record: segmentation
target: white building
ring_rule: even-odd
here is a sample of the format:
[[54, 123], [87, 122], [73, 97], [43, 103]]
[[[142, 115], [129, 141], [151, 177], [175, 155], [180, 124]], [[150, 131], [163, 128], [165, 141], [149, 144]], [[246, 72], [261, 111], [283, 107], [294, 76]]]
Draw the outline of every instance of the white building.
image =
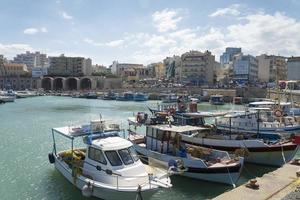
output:
[[288, 57], [287, 66], [287, 79], [290, 80], [300, 80], [300, 57], [290, 57], [289, 59]]
[[139, 69], [143, 69], [146, 67], [142, 65], [144, 64], [123, 63], [118, 63], [118, 61], [113, 61], [113, 64], [111, 66], [111, 70], [112, 74], [114, 74], [118, 76], [123, 76], [125, 71], [130, 70]]

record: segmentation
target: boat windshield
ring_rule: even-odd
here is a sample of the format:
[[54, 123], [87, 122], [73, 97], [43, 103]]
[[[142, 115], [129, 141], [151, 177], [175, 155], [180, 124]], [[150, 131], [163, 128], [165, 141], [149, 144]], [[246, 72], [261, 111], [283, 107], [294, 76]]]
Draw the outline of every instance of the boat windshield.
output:
[[132, 145], [129, 149], [131, 156], [134, 160], [134, 161], [138, 161], [139, 159], [139, 158], [133, 146]]
[[120, 149], [122, 150], [118, 150], [118, 152], [121, 158], [125, 165], [128, 165], [133, 163], [134, 162], [132, 158], [128, 149]]
[[119, 157], [116, 151], [106, 151], [105, 153], [107, 158], [108, 158], [109, 161], [112, 166], [121, 166], [122, 164], [122, 162]]

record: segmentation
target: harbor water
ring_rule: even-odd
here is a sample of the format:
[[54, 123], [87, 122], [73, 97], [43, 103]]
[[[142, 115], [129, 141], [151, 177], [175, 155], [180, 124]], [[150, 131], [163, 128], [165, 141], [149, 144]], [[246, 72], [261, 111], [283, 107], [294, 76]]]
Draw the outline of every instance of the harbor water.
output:
[[[52, 151], [52, 145], [51, 128], [56, 127], [87, 123], [92, 120], [99, 119], [100, 115], [105, 119], [119, 123], [121, 122], [124, 129], [127, 124], [126, 119], [139, 111], [147, 111], [147, 106], [156, 108], [158, 101], [138, 102], [125, 102], [81, 99], [77, 98], [63, 97], [42, 96], [33, 98], [18, 99], [13, 103], [7, 103], [0, 106], [0, 158], [1, 162], [0, 167], [0, 188], [1, 200], [27, 199], [42, 200], [55, 200], [59, 199], [70, 200], [86, 199], [80, 194], [82, 193], [66, 180], [48, 161], [48, 153]], [[152, 198], [153, 200], [164, 199], [180, 200], [189, 199], [210, 199], [232, 188], [232, 186], [229, 186], [186, 178], [172, 176], [172, 182], [174, 186], [172, 189], [162, 190], [155, 194]], [[274, 170], [274, 168], [246, 164], [238, 185], [243, 183], [256, 176], [261, 176], [265, 173]], [[232, 105], [212, 106], [208, 103], [201, 103], [198, 108], [199, 110], [232, 109]]]

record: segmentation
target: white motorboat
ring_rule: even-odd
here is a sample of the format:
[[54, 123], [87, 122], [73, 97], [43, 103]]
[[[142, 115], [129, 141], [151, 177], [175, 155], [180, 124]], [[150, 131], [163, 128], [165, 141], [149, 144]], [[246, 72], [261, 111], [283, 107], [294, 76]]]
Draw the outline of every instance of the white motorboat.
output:
[[[110, 131], [94, 133], [83, 131], [77, 127], [52, 128], [53, 146], [53, 152], [49, 154], [49, 161], [54, 164], [57, 170], [70, 182], [83, 192], [81, 193], [87, 197], [94, 196], [102, 199], [123, 200], [130, 200], [138, 198], [147, 199], [161, 188], [171, 188], [171, 184], [168, 172], [158, 168], [143, 164], [136, 153], [131, 142], [118, 136], [118, 132]], [[55, 139], [57, 135], [61, 135], [71, 140], [71, 149], [57, 152]], [[74, 148], [74, 140], [82, 137], [86, 147], [80, 148]]]
[[23, 91], [17, 91], [16, 93], [16, 97], [19, 98], [24, 98], [38, 96], [38, 94], [36, 92], [32, 91], [25, 90]]
[[[175, 163], [182, 171], [180, 175], [192, 178], [233, 185], [236, 183], [240, 176], [244, 162], [244, 158], [238, 156], [232, 159], [227, 152], [193, 145], [182, 141], [182, 133], [189, 132], [200, 129], [198, 127], [188, 126], [177, 126], [166, 124], [161, 124], [159, 125], [146, 125], [146, 133], [138, 133], [133, 130], [129, 130], [130, 133], [129, 140], [133, 142], [137, 152], [147, 158], [153, 158], [160, 161], [163, 164], [168, 167], [172, 167], [172, 163]], [[180, 168], [178, 162], [182, 166]]]
[[0, 101], [5, 102], [14, 102], [15, 101], [15, 97], [13, 96], [0, 95]]
[[10, 90], [6, 91], [0, 91], [0, 101], [5, 102], [14, 102], [16, 97], [16, 96], [13, 90]]

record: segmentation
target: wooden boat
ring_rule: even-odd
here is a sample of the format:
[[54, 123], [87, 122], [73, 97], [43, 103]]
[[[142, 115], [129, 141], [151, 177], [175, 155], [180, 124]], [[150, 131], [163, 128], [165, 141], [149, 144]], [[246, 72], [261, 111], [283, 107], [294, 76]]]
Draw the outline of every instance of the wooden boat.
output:
[[227, 152], [213, 149], [200, 147], [183, 142], [182, 137], [182, 133], [200, 129], [192, 126], [171, 126], [168, 124], [162, 124], [158, 125], [146, 125], [146, 133], [137, 133], [130, 129], [129, 132], [130, 133], [129, 140], [132, 141], [137, 152], [147, 158], [153, 158], [159, 161], [164, 165], [170, 167], [174, 162], [176, 166], [181, 165], [182, 173], [179, 174], [191, 178], [234, 185], [240, 176], [243, 166], [244, 158], [240, 157], [231, 158]]

